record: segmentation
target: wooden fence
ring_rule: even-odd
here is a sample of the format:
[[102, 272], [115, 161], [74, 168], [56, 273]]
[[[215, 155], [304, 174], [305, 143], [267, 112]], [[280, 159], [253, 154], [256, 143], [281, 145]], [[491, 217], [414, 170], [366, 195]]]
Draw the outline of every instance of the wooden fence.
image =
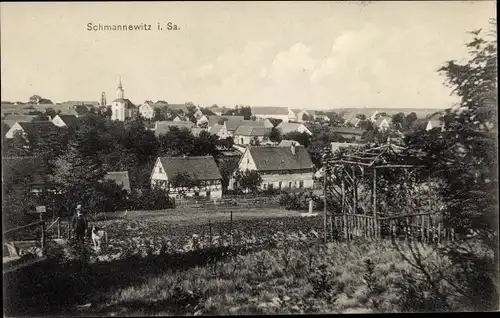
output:
[[176, 199], [176, 207], [181, 207], [195, 209], [206, 209], [229, 208], [256, 208], [275, 207], [279, 207], [279, 202], [280, 198], [277, 196], [275, 197], [268, 197], [246, 198], [230, 198], [214, 199], [210, 200], [206, 199], [202, 200]]
[[350, 214], [331, 214], [327, 215], [327, 229], [330, 239], [342, 239], [351, 240], [356, 237], [370, 239], [391, 238], [409, 240], [416, 240], [426, 243], [439, 243], [445, 240], [454, 240], [456, 237], [453, 229], [445, 227], [440, 214], [425, 213], [417, 214], [384, 217], [375, 217], [370, 215]]

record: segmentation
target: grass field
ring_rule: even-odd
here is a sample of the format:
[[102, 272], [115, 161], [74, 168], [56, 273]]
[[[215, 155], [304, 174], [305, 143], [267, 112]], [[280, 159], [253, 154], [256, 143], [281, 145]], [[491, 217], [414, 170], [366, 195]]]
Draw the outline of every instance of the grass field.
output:
[[[187, 210], [183, 216], [172, 210], [147, 214], [128, 214], [126, 219], [102, 221], [110, 233], [110, 248], [99, 257], [93, 254], [62, 255], [58, 258], [6, 279], [5, 315], [9, 316], [28, 315], [80, 315], [84, 316], [147, 315], [194, 315], [320, 313], [400, 312], [418, 309], [425, 311], [443, 310], [433, 293], [445, 294], [450, 305], [446, 310], [462, 310], [462, 301], [445, 281], [438, 279], [432, 288], [427, 285], [425, 278], [403, 259], [390, 242], [372, 242], [362, 241], [321, 243], [322, 216], [308, 218], [294, 217], [287, 211], [266, 211], [268, 217], [258, 217], [263, 211], [249, 211], [240, 215], [234, 212], [232, 224], [228, 222], [228, 216], [203, 212], [217, 220], [211, 228], [211, 241], [207, 239], [206, 215]], [[452, 278], [453, 267], [449, 259], [427, 247], [422, 250], [424, 265], [430, 269], [432, 275], [446, 275]], [[195, 243], [191, 234], [197, 234], [202, 241]], [[76, 305], [89, 304], [80, 310]]]

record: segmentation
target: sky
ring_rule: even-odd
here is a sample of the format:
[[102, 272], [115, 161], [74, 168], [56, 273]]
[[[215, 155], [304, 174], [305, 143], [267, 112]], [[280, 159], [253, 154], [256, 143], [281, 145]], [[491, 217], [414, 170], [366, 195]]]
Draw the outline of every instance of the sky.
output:
[[[27, 101], [33, 93], [57, 102], [70, 100], [98, 101], [104, 91], [109, 102], [116, 97], [116, 88], [120, 77], [127, 97], [136, 104], [149, 100], [165, 100], [170, 103], [192, 102], [204, 106], [216, 104], [220, 106], [251, 105], [314, 109], [330, 109], [350, 107], [417, 108], [446, 108], [457, 100], [444, 85], [444, 76], [438, 74], [437, 69], [449, 60], [462, 60], [467, 57], [465, 43], [471, 38], [467, 31], [489, 28], [489, 19], [496, 17], [495, 1], [418, 2], [187, 2], [13, 3], [1, 3], [1, 101]], [[151, 31], [88, 31], [88, 23], [106, 25], [151, 24]], [[180, 30], [166, 30], [169, 20]], [[158, 30], [159, 22], [164, 30]]]

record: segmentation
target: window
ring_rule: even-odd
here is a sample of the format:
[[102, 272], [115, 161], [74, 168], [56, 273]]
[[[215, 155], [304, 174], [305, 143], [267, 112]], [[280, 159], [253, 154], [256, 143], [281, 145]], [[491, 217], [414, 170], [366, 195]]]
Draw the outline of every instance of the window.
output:
[[267, 190], [267, 184], [263, 184], [264, 191], [266, 188]]
[[269, 187], [270, 190], [273, 190], [273, 186], [274, 188], [273, 183], [269, 183], [268, 187]]
[[161, 167], [158, 168], [159, 173], [163, 173], [163, 172]]
[[244, 142], [244, 140], [242, 136], [240, 139], [241, 140], [241, 144], [245, 143]]
[[282, 187], [282, 181], [279, 181], [279, 189], [283, 188]]
[[304, 186], [304, 181], [302, 180], [300, 180], [299, 184], [299, 188], [303, 188]]
[[288, 187], [291, 188], [292, 188], [292, 182], [290, 180]]

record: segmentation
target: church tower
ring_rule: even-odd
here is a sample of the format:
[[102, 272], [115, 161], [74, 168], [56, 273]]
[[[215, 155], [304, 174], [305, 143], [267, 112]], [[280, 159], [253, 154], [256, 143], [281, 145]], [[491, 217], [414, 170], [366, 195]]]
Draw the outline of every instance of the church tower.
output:
[[125, 121], [126, 117], [126, 110], [127, 102], [124, 98], [124, 90], [122, 85], [121, 78], [120, 78], [116, 93], [116, 98], [112, 103], [112, 115], [111, 120]]
[[124, 92], [121, 80], [121, 78], [120, 78], [118, 87], [117, 92], [117, 99], [124, 99]]
[[107, 93], [103, 92], [101, 94], [101, 106], [106, 106], [107, 104], [106, 98], [106, 94]]

